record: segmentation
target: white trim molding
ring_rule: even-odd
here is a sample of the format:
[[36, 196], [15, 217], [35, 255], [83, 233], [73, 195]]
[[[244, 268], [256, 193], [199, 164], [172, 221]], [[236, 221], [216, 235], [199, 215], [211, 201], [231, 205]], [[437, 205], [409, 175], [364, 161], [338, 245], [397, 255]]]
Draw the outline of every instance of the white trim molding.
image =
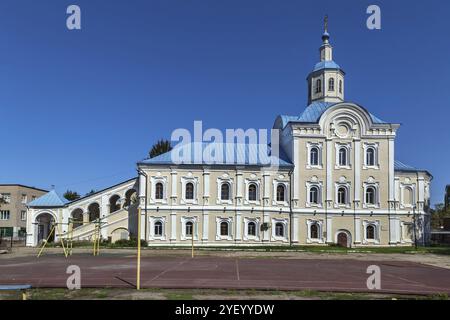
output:
[[[323, 143], [321, 142], [307, 142], [307, 163], [306, 168], [309, 169], [322, 169], [323, 167]], [[314, 147], [318, 149], [318, 164], [316, 165], [311, 164], [311, 151]]]
[[[233, 204], [233, 196], [234, 194], [233, 189], [234, 191], [233, 184], [233, 178], [232, 178], [227, 174], [223, 174], [222, 176], [217, 178], [217, 198], [216, 203], [219, 204]], [[230, 188], [229, 191], [230, 192], [229, 196], [229, 200], [222, 200], [221, 197], [221, 187], [223, 183], [228, 183]]]
[[[323, 220], [318, 220], [308, 219], [306, 220], [307, 228], [307, 237], [306, 242], [309, 243], [318, 243], [322, 244], [325, 243], [325, 240], [323, 236]], [[313, 225], [317, 225], [318, 229], [318, 238], [311, 238], [311, 226]]]
[[[251, 218], [245, 217], [244, 220], [244, 235], [243, 240], [248, 240], [259, 241], [260, 239], [260, 218]], [[248, 232], [248, 224], [251, 223], [251, 222], [255, 224], [255, 235], [249, 235]]]
[[[350, 196], [351, 192], [351, 186], [350, 182], [346, 182], [346, 180], [344, 177], [340, 177], [340, 182], [335, 182], [335, 196], [334, 207], [337, 208], [351, 208]], [[338, 199], [338, 189], [342, 187], [346, 189], [346, 195], [345, 204], [339, 204]]]
[[[363, 199], [363, 208], [367, 209], [369, 208], [373, 208], [377, 209], [380, 208], [380, 191], [379, 184], [378, 182], [374, 182], [374, 178], [370, 177], [368, 182], [364, 182], [363, 186], [364, 190]], [[367, 199], [366, 195], [367, 189], [370, 187], [374, 188], [375, 192], [374, 199], [374, 204], [367, 203]]]
[[[407, 182], [405, 181], [404, 183], [400, 183], [400, 207], [401, 209], [405, 209], [407, 208], [411, 209], [413, 208], [415, 203], [416, 203], [416, 184], [411, 182]], [[412, 195], [412, 203], [409, 204], [405, 203], [405, 189], [407, 189], [407, 188], [411, 189]]]
[[[271, 222], [272, 226], [272, 232], [271, 241], [280, 241], [287, 242], [288, 240], [288, 221], [287, 219], [277, 218], [272, 218]], [[283, 225], [283, 236], [277, 236], [276, 233], [276, 224], [277, 224], [280, 223]]]
[[[198, 199], [199, 181], [198, 177], [194, 177], [190, 171], [188, 175], [189, 176], [185, 176], [181, 177], [182, 193], [182, 198], [180, 202], [182, 204], [198, 204]], [[186, 187], [187, 183], [192, 183], [194, 188], [193, 193], [193, 199], [186, 199]]]
[[[150, 229], [149, 236], [149, 240], [166, 240], [166, 217], [160, 217], [150, 216], [149, 219]], [[155, 225], [157, 222], [161, 222], [162, 226], [162, 234], [160, 235], [156, 235], [155, 232]]]
[[[367, 220], [363, 220], [363, 244], [380, 244], [380, 222], [379, 220], [371, 221]], [[373, 226], [374, 228], [374, 238], [376, 239], [367, 239], [367, 227], [369, 226]]]
[[[285, 206], [285, 207], [289, 206], [288, 197], [289, 183], [287, 180], [283, 180], [285, 176], [280, 176], [279, 179], [273, 179], [273, 199], [272, 204], [275, 206]], [[277, 201], [277, 188], [280, 184], [284, 186], [284, 200], [286, 201]]]
[[[351, 169], [351, 155], [352, 147], [350, 142], [347, 143], [335, 142], [335, 169]], [[339, 162], [339, 150], [342, 148], [346, 149], [346, 160], [347, 164], [345, 165], [340, 165]]]
[[[308, 208], [313, 208], [311, 207], [318, 208], [322, 208], [323, 206], [323, 182], [318, 180], [317, 176], [313, 176], [309, 182], [308, 180], [305, 184], [306, 188], [306, 201], [305, 206]], [[312, 187], [317, 187], [318, 189], [318, 199], [317, 203], [312, 203], [310, 197], [310, 191]]]
[[[216, 217], [216, 240], [233, 240], [232, 232], [233, 222], [232, 224], [233, 220], [231, 217], [226, 218], [220, 217]], [[228, 223], [228, 235], [226, 236], [222, 236], [221, 234], [220, 225], [224, 222]]]
[[188, 237], [186, 234], [186, 225], [188, 222], [192, 222], [193, 226], [193, 231], [192, 229], [194, 241], [195, 240], [198, 240], [198, 217], [196, 216], [186, 217], [188, 216], [185, 216], [181, 217], [181, 233], [180, 238], [182, 241], [187, 240], [191, 240], [191, 237]]
[[[259, 205], [261, 202], [261, 180], [256, 177], [257, 176], [251, 175], [255, 177], [246, 178], [245, 181], [245, 197], [244, 204], [250, 204]], [[249, 200], [249, 186], [252, 184], [256, 185], [256, 200]]]
[[[167, 198], [168, 184], [168, 180], [167, 176], [162, 176], [160, 172], [158, 172], [158, 174], [159, 175], [150, 177], [151, 185], [151, 193], [149, 202], [152, 204], [166, 204], [168, 203]], [[156, 199], [156, 184], [158, 183], [162, 183], [163, 187], [163, 199]]]
[[[366, 141], [363, 145], [364, 154], [363, 155], [363, 168], [364, 170], [371, 169], [379, 170], [379, 144], [378, 142], [374, 143], [366, 143]], [[374, 165], [368, 165], [367, 162], [367, 150], [371, 147], [374, 151]]]

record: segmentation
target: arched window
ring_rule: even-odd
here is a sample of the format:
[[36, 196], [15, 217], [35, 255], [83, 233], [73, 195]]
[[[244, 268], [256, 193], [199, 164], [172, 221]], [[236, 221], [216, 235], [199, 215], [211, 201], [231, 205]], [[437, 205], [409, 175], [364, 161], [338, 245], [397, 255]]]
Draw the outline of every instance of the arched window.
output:
[[373, 148], [368, 148], [366, 151], [366, 165], [369, 166], [374, 166], [375, 164], [375, 149]]
[[404, 199], [403, 203], [406, 205], [413, 205], [414, 200], [413, 199], [413, 189], [410, 187], [405, 187], [404, 192]]
[[188, 200], [193, 200], [194, 198], [194, 187], [193, 183], [190, 183], [190, 182], [186, 184], [185, 189], [185, 198]]
[[315, 166], [319, 165], [319, 149], [316, 147], [312, 147], [310, 151], [310, 165]]
[[163, 228], [162, 223], [161, 221], [157, 221], [156, 223], [155, 221], [154, 228], [154, 235], [157, 236], [162, 236], [163, 232]]
[[185, 226], [186, 236], [192, 236], [193, 234], [193, 222], [189, 221], [187, 222], [186, 222]]
[[285, 186], [282, 184], [278, 184], [277, 189], [277, 195], [276, 193], [277, 201], [280, 202], [284, 202], [285, 200]]
[[334, 90], [335, 85], [335, 81], [334, 78], [330, 78], [329, 81], [328, 90], [330, 91], [334, 91], [335, 89]]
[[221, 200], [230, 200], [230, 185], [227, 183], [223, 183], [221, 186]]
[[249, 222], [247, 226], [247, 232], [249, 236], [256, 236], [256, 223], [254, 222]]
[[339, 93], [341, 93], [342, 95], [343, 89], [343, 85], [342, 80], [339, 80]]
[[345, 148], [340, 148], [339, 151], [339, 165], [342, 166], [347, 166], [348, 164], [347, 149]]
[[256, 201], [257, 199], [257, 186], [254, 184], [250, 184], [248, 188], [248, 200], [251, 201]]
[[220, 227], [220, 235], [223, 236], [229, 236], [229, 227], [228, 222], [221, 222]]
[[312, 225], [311, 223], [310, 230], [310, 235], [311, 239], [318, 239], [319, 237], [319, 228], [317, 223], [313, 223]]
[[164, 195], [164, 189], [163, 184], [159, 182], [159, 183], [156, 184], [155, 189], [155, 198], [159, 200], [163, 199]]
[[310, 203], [314, 204], [318, 204], [319, 202], [319, 188], [316, 186], [312, 186], [310, 189], [309, 195]]
[[375, 204], [376, 198], [376, 191], [374, 187], [368, 187], [366, 190], [366, 203], [369, 204]]
[[284, 225], [282, 223], [278, 222], [277, 224], [276, 222], [275, 229], [275, 235], [279, 237], [284, 237]]
[[366, 239], [371, 239], [371, 240], [375, 239], [375, 227], [372, 225], [368, 225], [366, 228]]
[[338, 204], [346, 204], [347, 202], [347, 191], [345, 187], [340, 187], [338, 190]]
[[315, 92], [318, 93], [322, 92], [322, 86], [321, 79], [317, 79], [316, 81], [316, 85]]

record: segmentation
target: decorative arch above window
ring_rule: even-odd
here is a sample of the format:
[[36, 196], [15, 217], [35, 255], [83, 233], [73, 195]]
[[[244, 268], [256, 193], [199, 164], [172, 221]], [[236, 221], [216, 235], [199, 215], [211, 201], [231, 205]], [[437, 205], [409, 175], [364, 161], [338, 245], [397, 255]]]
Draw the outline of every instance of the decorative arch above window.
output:
[[378, 163], [379, 159], [378, 154], [379, 144], [377, 143], [364, 143], [364, 162], [363, 169], [379, 169], [379, 165]]
[[308, 169], [315, 168], [321, 169], [322, 167], [322, 143], [309, 142], [308, 141], [307, 146], [308, 159], [306, 168]]

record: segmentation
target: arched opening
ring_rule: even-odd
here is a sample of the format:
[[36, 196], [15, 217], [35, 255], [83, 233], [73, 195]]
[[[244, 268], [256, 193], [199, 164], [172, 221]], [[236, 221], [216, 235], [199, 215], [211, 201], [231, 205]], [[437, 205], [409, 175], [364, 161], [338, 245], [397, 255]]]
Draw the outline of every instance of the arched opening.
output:
[[185, 224], [185, 232], [187, 237], [192, 237], [193, 235], [193, 222], [189, 221]]
[[413, 192], [412, 188], [408, 187], [407, 186], [404, 190], [404, 205], [408, 205], [412, 206], [413, 204]]
[[279, 202], [284, 202], [285, 200], [285, 186], [281, 184], [280, 183], [277, 187], [277, 195], [276, 195], [278, 203]]
[[190, 182], [186, 184], [185, 189], [185, 198], [188, 200], [193, 200], [194, 198], [194, 187], [193, 183]]
[[366, 152], [366, 165], [369, 166], [375, 166], [375, 150], [372, 148], [368, 148]]
[[221, 222], [220, 227], [220, 235], [223, 236], [229, 236], [229, 226], [228, 222]]
[[331, 91], [334, 91], [335, 83], [335, 82], [334, 78], [330, 78], [329, 81], [329, 87], [328, 85], [329, 89], [327, 90]]
[[319, 237], [319, 228], [317, 223], [313, 223], [310, 228], [310, 235], [311, 239], [318, 239]]
[[117, 211], [120, 210], [120, 196], [118, 195], [113, 195], [109, 200], [109, 205], [110, 205], [109, 209], [109, 213], [112, 213]]
[[342, 231], [337, 234], [337, 245], [343, 247], [350, 247], [350, 240], [348, 235], [347, 232], [344, 232]]
[[72, 229], [75, 229], [83, 225], [83, 210], [79, 208], [74, 210], [73, 210], [71, 214]]
[[340, 148], [339, 151], [339, 165], [342, 166], [347, 166], [348, 164], [347, 149], [345, 148]]
[[316, 85], [315, 92], [317, 93], [321, 93], [322, 91], [322, 83], [321, 79], [317, 79], [316, 81]]
[[254, 184], [250, 184], [248, 188], [248, 197], [249, 201], [256, 201], [257, 199], [257, 186]]
[[131, 205], [137, 202], [137, 193], [135, 189], [129, 189], [125, 194], [125, 199], [124, 206], [122, 207], [127, 208]]
[[92, 222], [100, 218], [100, 208], [98, 203], [93, 203], [88, 206], [89, 220], [89, 222]]
[[154, 228], [154, 235], [157, 236], [162, 236], [163, 234], [163, 225], [161, 221], [157, 221], [156, 223], [155, 221]]
[[39, 243], [48, 239], [49, 242], [53, 242], [55, 237], [55, 233], [53, 232], [49, 239], [49, 236], [55, 222], [54, 218], [51, 214], [47, 213], [41, 213], [43, 214], [39, 214], [36, 218], [37, 232], [37, 239], [38, 243]]
[[284, 224], [279, 222], [277, 224], [276, 222], [275, 229], [275, 235], [278, 237], [284, 237]]
[[164, 197], [164, 187], [162, 183], [158, 182], [155, 186], [155, 199], [160, 200], [162, 200]]
[[347, 191], [345, 187], [340, 187], [338, 190], [338, 204], [343, 205], [347, 203]]
[[374, 205], [376, 200], [376, 191], [374, 187], [368, 187], [366, 190], [366, 203], [369, 204]]
[[310, 154], [310, 165], [314, 166], [318, 166], [319, 164], [319, 152], [318, 148], [315, 147], [311, 149]]
[[221, 186], [221, 200], [230, 200], [230, 185], [227, 183], [223, 183]]
[[319, 202], [319, 188], [316, 186], [312, 186], [310, 189], [310, 203], [313, 204], [318, 204]]
[[366, 228], [366, 239], [370, 240], [374, 240], [375, 238], [375, 227], [372, 225], [368, 225]]
[[256, 223], [254, 222], [249, 222], [247, 226], [247, 232], [248, 236], [256, 236]]

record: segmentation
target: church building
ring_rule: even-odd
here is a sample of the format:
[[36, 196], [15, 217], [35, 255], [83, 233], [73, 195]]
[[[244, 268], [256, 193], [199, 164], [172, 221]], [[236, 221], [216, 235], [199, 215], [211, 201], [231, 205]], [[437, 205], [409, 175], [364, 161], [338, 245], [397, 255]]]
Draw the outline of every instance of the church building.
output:
[[[249, 162], [253, 149], [248, 145], [237, 144], [231, 148], [246, 156], [231, 163], [214, 163], [194, 157], [187, 164], [174, 161], [176, 149], [156, 157], [137, 162], [139, 176], [72, 202], [66, 201], [54, 190], [28, 204], [27, 245], [34, 246], [48, 238], [52, 225], [56, 226], [51, 240], [70, 237], [74, 240], [89, 240], [93, 238], [97, 225], [102, 238], [114, 241], [137, 235], [137, 218], [140, 211], [141, 226], [140, 237], [148, 242], [148, 246], [190, 246], [192, 242], [198, 246], [324, 245], [335, 244], [348, 247], [369, 246], [409, 246], [428, 242], [430, 226], [430, 185], [432, 178], [430, 172], [406, 165], [395, 158], [395, 143], [399, 124], [381, 120], [363, 106], [345, 99], [345, 72], [333, 59], [333, 50], [327, 28], [324, 30], [319, 60], [307, 77], [308, 99], [305, 109], [298, 115], [278, 115], [272, 128], [279, 130], [280, 151], [277, 155], [267, 154], [270, 159], [276, 158], [277, 167], [266, 161]], [[208, 143], [191, 146], [204, 151]]]

